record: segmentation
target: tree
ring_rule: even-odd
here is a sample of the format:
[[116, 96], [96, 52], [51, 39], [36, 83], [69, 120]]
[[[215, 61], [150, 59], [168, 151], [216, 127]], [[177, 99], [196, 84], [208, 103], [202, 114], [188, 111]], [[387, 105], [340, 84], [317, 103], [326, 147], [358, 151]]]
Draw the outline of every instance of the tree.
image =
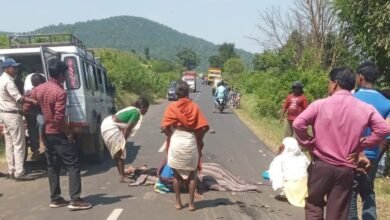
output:
[[390, 14], [390, 1], [386, 0], [335, 0], [335, 6], [338, 11], [338, 16], [345, 27], [341, 30], [361, 52], [363, 59], [373, 58], [378, 65], [382, 73], [388, 79], [390, 79]]
[[224, 44], [220, 45], [218, 49], [219, 53], [219, 57], [221, 58], [222, 64], [226, 63], [229, 59], [234, 58], [240, 57], [236, 54], [235, 49], [235, 44], [233, 43], [222, 43]]
[[152, 59], [151, 58], [150, 54], [150, 50], [147, 46], [144, 50], [145, 59], [148, 60]]
[[177, 60], [179, 64], [187, 70], [192, 70], [196, 68], [199, 65], [200, 61], [196, 53], [192, 50], [188, 48], [184, 48], [176, 54]]
[[0, 48], [5, 48], [9, 46], [8, 43], [8, 37], [5, 35], [0, 35]]
[[212, 55], [214, 56], [210, 56], [208, 62], [209, 60], [209, 66], [215, 68], [222, 68], [223, 64], [221, 57], [218, 55]]
[[225, 63], [224, 68], [224, 72], [232, 74], [236, 74], [243, 73], [245, 70], [245, 65], [241, 59], [239, 58], [231, 58]]

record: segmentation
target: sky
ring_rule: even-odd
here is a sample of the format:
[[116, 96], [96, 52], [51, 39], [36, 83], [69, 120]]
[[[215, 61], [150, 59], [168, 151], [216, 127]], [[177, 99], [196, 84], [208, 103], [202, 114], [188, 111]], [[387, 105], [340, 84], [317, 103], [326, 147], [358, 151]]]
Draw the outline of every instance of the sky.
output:
[[[244, 49], [251, 52], [262, 52], [262, 47], [247, 37], [265, 37], [255, 26], [261, 22], [259, 11], [263, 11], [273, 7], [280, 7], [282, 11], [287, 11], [292, 4], [293, 0], [65, 0], [11, 0], [9, 6], [15, 10], [2, 10], [0, 14], [0, 31], [17, 32], [24, 32], [33, 30], [47, 25], [63, 23], [70, 24], [77, 22], [123, 15], [143, 17], [161, 23], [179, 31], [185, 33], [219, 44], [226, 42], [230, 42], [235, 43], [236, 47]], [[9, 0], [0, 0], [0, 2], [4, 2]]]

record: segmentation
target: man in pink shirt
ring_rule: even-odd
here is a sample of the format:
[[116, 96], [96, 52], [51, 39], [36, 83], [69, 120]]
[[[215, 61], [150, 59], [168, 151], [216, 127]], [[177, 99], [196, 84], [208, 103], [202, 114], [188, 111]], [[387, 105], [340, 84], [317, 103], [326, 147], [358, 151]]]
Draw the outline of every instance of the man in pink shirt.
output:
[[[356, 155], [366, 148], [370, 147], [374, 147], [383, 141], [390, 133], [390, 128], [386, 123], [382, 116], [371, 106], [353, 97], [350, 91], [355, 87], [355, 75], [351, 69], [347, 68], [336, 68], [331, 71], [328, 89], [330, 97], [314, 102], [302, 113], [296, 118], [293, 124], [294, 130], [301, 145], [309, 150], [313, 158], [312, 162], [308, 169], [308, 196], [306, 200], [305, 215], [307, 220], [318, 219], [324, 219], [324, 208], [326, 205], [326, 218], [331, 220], [336, 219], [340, 220], [347, 219], [348, 210], [352, 191], [352, 186], [356, 165], [350, 159], [351, 155]], [[371, 128], [372, 132], [370, 136], [361, 139], [361, 135], [367, 127]], [[308, 126], [312, 126], [314, 136], [310, 136], [308, 132]]]

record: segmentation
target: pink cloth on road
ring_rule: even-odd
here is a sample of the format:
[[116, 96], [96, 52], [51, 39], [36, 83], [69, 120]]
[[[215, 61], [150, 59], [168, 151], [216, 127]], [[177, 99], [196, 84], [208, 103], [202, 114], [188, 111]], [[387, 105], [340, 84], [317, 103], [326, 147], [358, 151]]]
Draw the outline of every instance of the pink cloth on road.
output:
[[[297, 137], [302, 146], [309, 148], [313, 154], [323, 161], [333, 165], [349, 167], [353, 168], [356, 167], [347, 160], [348, 155], [355, 152], [359, 152], [368, 147], [374, 147], [386, 138], [390, 133], [390, 128], [381, 115], [376, 111], [374, 107], [363, 102], [353, 97], [351, 93], [345, 90], [341, 90], [327, 98], [319, 100], [313, 103], [302, 113], [297, 117], [293, 124]], [[372, 134], [360, 142], [363, 132], [368, 127], [372, 129]], [[307, 130], [309, 125], [313, 126], [314, 138], [308, 134]]]

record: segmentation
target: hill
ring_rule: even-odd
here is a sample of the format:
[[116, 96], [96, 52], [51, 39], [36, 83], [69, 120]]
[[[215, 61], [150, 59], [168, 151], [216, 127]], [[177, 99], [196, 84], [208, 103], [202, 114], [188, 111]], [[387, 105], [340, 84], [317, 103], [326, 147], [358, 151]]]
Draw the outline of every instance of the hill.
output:
[[[191, 48], [200, 56], [201, 62], [200, 69], [205, 70], [208, 65], [208, 58], [212, 55], [217, 54], [218, 46], [208, 41], [185, 34], [161, 24], [144, 18], [128, 16], [119, 16], [98, 20], [92, 20], [84, 22], [78, 22], [74, 24], [63, 24], [47, 26], [33, 31], [33, 33], [72, 33], [83, 41], [87, 47], [100, 48], [113, 48], [128, 51], [135, 50], [137, 54], [143, 54], [145, 48], [150, 48], [150, 53], [152, 58], [170, 60], [175, 60], [176, 53], [183, 48]], [[238, 53], [249, 66], [252, 60], [252, 54], [242, 50], [237, 50]]]

